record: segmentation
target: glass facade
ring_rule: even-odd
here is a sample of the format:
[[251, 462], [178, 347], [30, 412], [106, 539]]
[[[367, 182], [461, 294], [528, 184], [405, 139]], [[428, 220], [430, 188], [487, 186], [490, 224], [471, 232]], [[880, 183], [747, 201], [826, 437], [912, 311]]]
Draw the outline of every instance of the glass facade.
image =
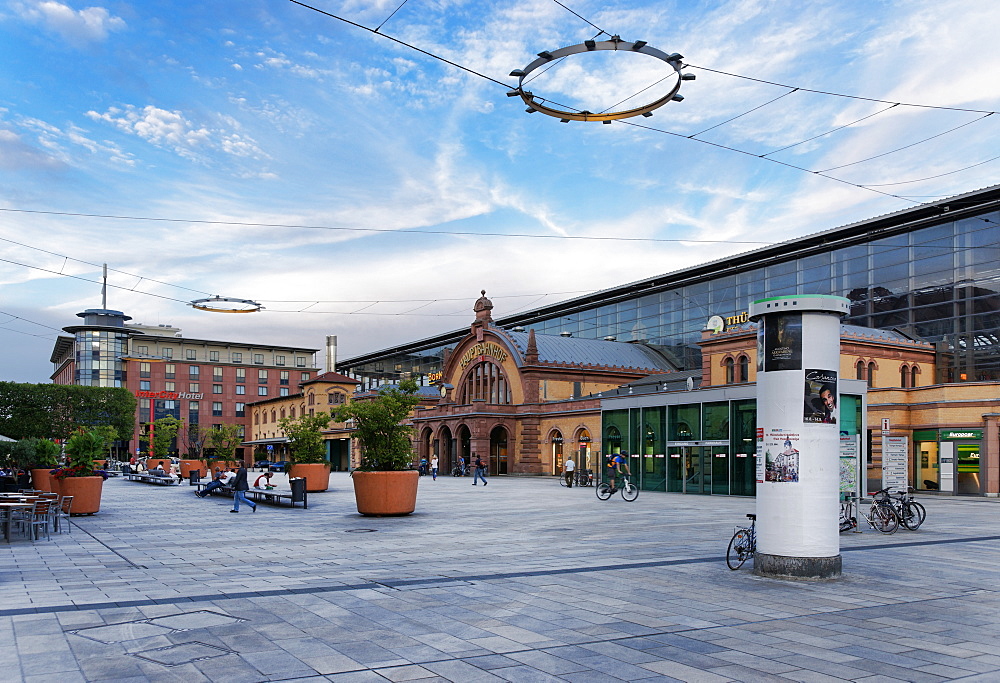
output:
[[115, 387], [124, 387], [124, 362], [122, 358], [126, 355], [128, 346], [128, 333], [103, 330], [80, 330], [75, 333], [76, 350], [75, 383], [82, 386]]
[[[681, 369], [698, 369], [702, 361], [697, 342], [709, 316], [738, 316], [755, 299], [771, 296], [803, 294], [841, 295], [853, 302], [845, 324], [887, 329], [896, 327], [939, 345], [938, 382], [1000, 380], [1000, 211], [986, 211], [946, 221], [947, 213], [914, 227], [905, 213], [886, 220], [890, 227], [851, 226], [749, 254], [598, 293], [560, 305], [496, 320], [503, 327], [518, 325], [547, 334], [594, 338], [614, 337], [620, 341], [644, 341], [658, 348]], [[371, 386], [408, 376], [429, 382], [431, 373], [441, 372], [442, 351], [468, 333], [465, 329], [442, 337], [439, 345], [417, 349], [420, 343], [340, 362], [339, 369]]]

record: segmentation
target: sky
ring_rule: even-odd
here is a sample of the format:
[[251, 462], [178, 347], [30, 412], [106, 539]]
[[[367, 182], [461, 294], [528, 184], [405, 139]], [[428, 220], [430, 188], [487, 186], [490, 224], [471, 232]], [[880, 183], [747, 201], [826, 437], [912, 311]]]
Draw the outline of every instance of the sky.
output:
[[[218, 0], [212, 3], [6, 0], [0, 8], [0, 381], [48, 382], [53, 340], [78, 312], [101, 306], [101, 263], [109, 267], [107, 305], [142, 323], [179, 326], [186, 337], [323, 349], [326, 335], [337, 335], [341, 359], [465, 327], [473, 320], [472, 305], [485, 288], [498, 318], [1000, 182], [1000, 114], [1000, 52], [995, 47], [1000, 5], [979, 0], [833, 1], [560, 0], [394, 0], [313, 0], [312, 6], [360, 27], [286, 0]], [[683, 99], [627, 123], [559, 122], [506, 95], [517, 81], [508, 75], [547, 51], [612, 34], [684, 56]], [[642, 54], [600, 51], [564, 58], [529, 84], [533, 94], [578, 110], [598, 111], [656, 100], [672, 82], [667, 64]], [[263, 311], [239, 316], [197, 311], [188, 302], [213, 295], [258, 301]]]

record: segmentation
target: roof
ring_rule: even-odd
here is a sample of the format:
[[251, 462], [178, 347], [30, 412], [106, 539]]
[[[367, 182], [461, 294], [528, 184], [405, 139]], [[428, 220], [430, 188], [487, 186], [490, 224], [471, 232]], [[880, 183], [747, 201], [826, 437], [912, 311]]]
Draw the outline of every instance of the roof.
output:
[[[912, 346], [922, 346], [933, 348], [932, 344], [902, 330], [894, 329], [887, 330], [841, 323], [840, 332], [842, 338]], [[729, 335], [750, 334], [755, 332], [758, 324], [754, 322], [748, 322], [731, 327], [722, 332], [714, 334], [709, 338]]]
[[[634, 369], [665, 372], [674, 371], [673, 366], [662, 356], [653, 349], [645, 345], [622, 342], [539, 334], [535, 334], [535, 344], [537, 349], [539, 362], [560, 365]], [[526, 355], [530, 333], [511, 331], [493, 328], [495, 332], [504, 337], [516, 348], [522, 358]]]
[[339, 383], [360, 384], [360, 381], [359, 381], [336, 372], [324, 372], [311, 379], [299, 383], [300, 386], [317, 382], [332, 382]]

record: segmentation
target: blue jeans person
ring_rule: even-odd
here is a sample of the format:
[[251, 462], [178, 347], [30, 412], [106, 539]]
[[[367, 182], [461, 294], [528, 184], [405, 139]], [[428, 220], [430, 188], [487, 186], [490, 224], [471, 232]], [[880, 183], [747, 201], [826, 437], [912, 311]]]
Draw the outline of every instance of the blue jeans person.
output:
[[436, 480], [438, 472], [438, 468], [437, 467], [433, 467], [431, 468], [432, 476], [432, 480]]
[[483, 482], [484, 486], [487, 485], [486, 472], [486, 468], [480, 468], [475, 468], [474, 480], [473, 485], [476, 485], [479, 479], [481, 478]]
[[251, 502], [250, 500], [246, 498], [246, 491], [235, 491], [234, 496], [234, 511], [239, 511], [241, 501], [247, 505], [251, 506], [255, 512], [256, 510], [256, 504]]

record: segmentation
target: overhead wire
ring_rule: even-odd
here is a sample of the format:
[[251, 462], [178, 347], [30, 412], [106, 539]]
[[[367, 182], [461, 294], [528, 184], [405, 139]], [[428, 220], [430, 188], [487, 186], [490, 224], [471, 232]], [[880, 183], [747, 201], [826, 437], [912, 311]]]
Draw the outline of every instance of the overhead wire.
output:
[[690, 139], [694, 139], [698, 136], [736, 120], [746, 115], [763, 108], [781, 99], [798, 91], [799, 89], [795, 88], [753, 108], [707, 128], [701, 131], [688, 136]]
[[895, 103], [890, 106], [846, 124], [839, 126], [819, 134], [777, 149], [759, 156], [763, 158], [768, 156], [797, 146], [825, 136], [864, 121], [899, 106], [899, 103]]
[[[944, 173], [919, 179], [889, 183], [874, 184], [870, 183], [862, 184], [866, 187], [881, 187], [908, 184], [916, 183], [947, 176], [979, 166], [1000, 159], [1000, 155], [998, 155], [977, 163]], [[947, 195], [938, 195], [941, 196], [949, 196]]]
[[409, 0], [403, 0], [389, 16], [381, 23], [374, 29], [374, 32], [378, 32]]

